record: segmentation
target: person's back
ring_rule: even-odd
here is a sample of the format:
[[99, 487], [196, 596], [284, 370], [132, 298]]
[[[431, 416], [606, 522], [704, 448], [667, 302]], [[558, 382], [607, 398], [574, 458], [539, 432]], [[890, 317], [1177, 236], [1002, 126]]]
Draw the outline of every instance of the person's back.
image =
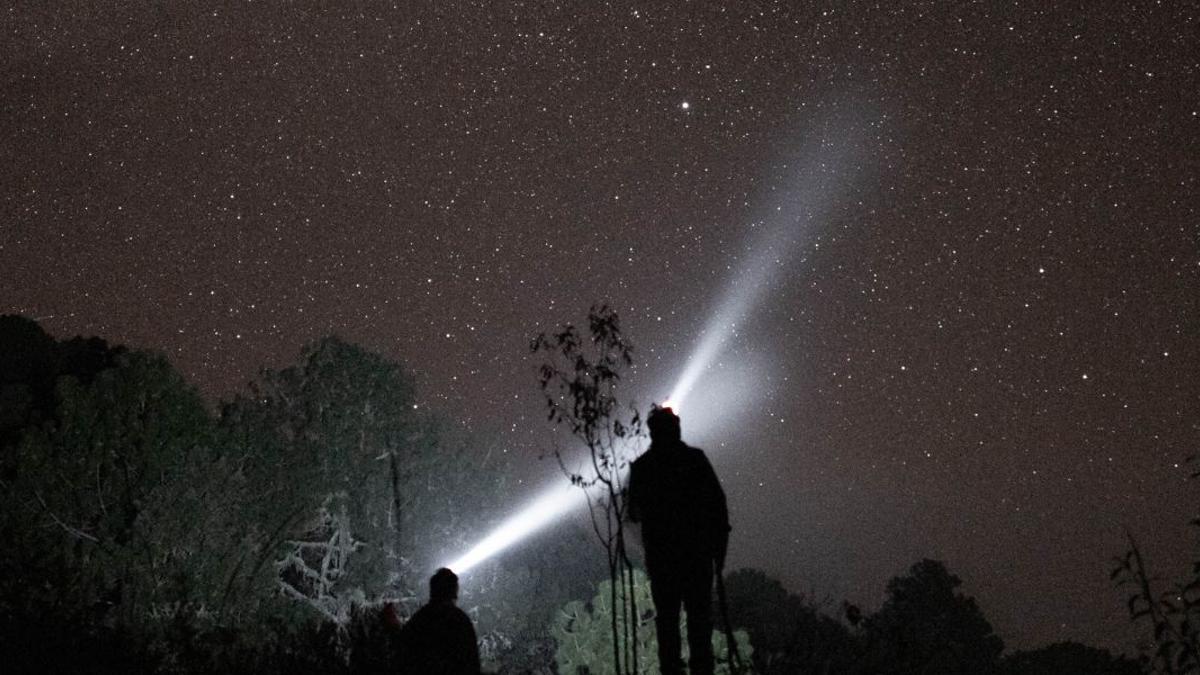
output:
[[416, 612], [402, 628], [399, 641], [401, 672], [416, 675], [479, 675], [480, 663], [475, 631], [468, 615], [455, 605], [457, 594], [457, 578], [450, 570], [442, 568], [431, 579], [431, 601]]
[[662, 565], [673, 566], [690, 560], [711, 560], [723, 545], [728, 529], [728, 519], [724, 497], [710, 464], [702, 451], [678, 441], [655, 444], [635, 462], [632, 471], [636, 478], [631, 486], [632, 503], [636, 504], [646, 550], [646, 566], [651, 570]]

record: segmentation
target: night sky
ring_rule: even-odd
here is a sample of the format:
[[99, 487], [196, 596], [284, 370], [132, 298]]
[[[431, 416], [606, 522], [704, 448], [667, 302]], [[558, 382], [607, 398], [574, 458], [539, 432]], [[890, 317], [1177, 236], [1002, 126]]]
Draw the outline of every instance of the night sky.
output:
[[946, 560], [1011, 648], [1071, 639], [1128, 650], [1136, 636], [1107, 575], [1130, 527], [1161, 574], [1183, 574], [1193, 541], [1186, 525], [1197, 499], [1184, 460], [1200, 448], [1200, 49], [1200, 12], [1194, 3], [854, 3], [518, 3], [448, 2], [275, 7], [263, 2], [202, 10], [191, 3], [31, 3], [0, 14], [0, 312], [31, 315], [59, 338], [82, 334], [161, 351], [214, 401], [240, 391], [260, 367], [286, 366], [306, 343], [331, 332], [402, 361], [418, 376], [421, 398], [448, 419], [528, 460], [531, 490], [553, 479], [545, 418], [528, 341], [537, 332], [582, 317], [593, 302], [614, 305], [640, 357], [628, 387], [644, 403], [665, 395], [729, 293], [758, 296], [693, 394], [711, 401], [702, 430], [681, 410], [688, 439], [709, 451], [729, 495], [735, 530], [730, 565], [761, 567], [795, 590], [876, 608], [887, 580], [924, 556]]

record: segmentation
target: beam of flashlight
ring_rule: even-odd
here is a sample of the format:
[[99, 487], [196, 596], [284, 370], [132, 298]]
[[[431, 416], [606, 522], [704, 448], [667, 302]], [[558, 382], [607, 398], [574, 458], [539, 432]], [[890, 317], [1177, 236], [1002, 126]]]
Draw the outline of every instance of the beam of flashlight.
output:
[[[835, 143], [830, 138], [838, 136], [839, 130], [835, 128], [813, 136], [803, 146], [799, 156], [806, 159], [798, 164], [790, 194], [778, 201], [774, 212], [762, 222], [762, 233], [752, 247], [745, 266], [734, 277], [727, 292], [703, 330], [700, 339], [670, 394], [660, 405], [672, 408], [678, 413], [687, 402], [697, 383], [721, 354], [751, 311], [776, 284], [806, 231], [805, 226], [822, 218], [850, 181], [843, 172], [852, 166], [847, 143]], [[553, 488], [505, 522], [464, 555], [447, 566], [458, 574], [462, 574], [548, 524], [567, 512], [586, 503], [584, 489], [568, 484]], [[844, 132], [840, 140], [846, 140], [850, 134]], [[709, 400], [699, 407], [709, 408]]]
[[464, 555], [447, 566], [458, 574], [463, 574], [481, 562], [502, 551], [516, 542], [585, 502], [586, 496], [582, 489], [571, 484], [555, 486], [498, 527]]
[[760, 223], [759, 235], [751, 246], [746, 265], [736, 271], [722, 300], [701, 332], [701, 336], [668, 398], [677, 411], [686, 403], [697, 382], [723, 352], [754, 309], [762, 304], [763, 299], [779, 282], [800, 245], [810, 232], [811, 225], [822, 221], [850, 181], [845, 172], [852, 166], [850, 146], [846, 143], [833, 143], [829, 136], [849, 135], [835, 128], [808, 140], [799, 156], [807, 158], [796, 165], [791, 188]]

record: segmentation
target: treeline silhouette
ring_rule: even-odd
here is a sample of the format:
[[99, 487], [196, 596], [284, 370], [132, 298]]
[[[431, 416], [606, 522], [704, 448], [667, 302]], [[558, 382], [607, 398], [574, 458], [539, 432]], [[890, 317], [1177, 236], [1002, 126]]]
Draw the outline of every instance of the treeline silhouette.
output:
[[[309, 345], [288, 368], [261, 371], [244, 393], [214, 407], [159, 354], [113, 346], [99, 338], [55, 340], [30, 318], [0, 315], [0, 646], [5, 672], [322, 673], [396, 672], [392, 652], [395, 626], [421, 606], [429, 572], [465, 549], [507, 514], [522, 476], [503, 448], [465, 435], [430, 411], [399, 364], [332, 336]], [[735, 570], [726, 579], [731, 619], [748, 637], [754, 668], [761, 673], [1125, 674], [1139, 672], [1133, 661], [1072, 642], [1004, 655], [1002, 642], [960, 583], [940, 562], [924, 560], [888, 583], [884, 606], [869, 614], [847, 604], [831, 609], [794, 594], [759, 570]], [[458, 602], [476, 624], [485, 671], [501, 673], [559, 673], [558, 664], [589, 662], [578, 652], [592, 647], [583, 637], [561, 642], [563, 610], [600, 612], [589, 600], [607, 571], [584, 525], [569, 521], [471, 572]]]
[[824, 605], [788, 591], [777, 581], [756, 570], [737, 570], [726, 578], [732, 621], [748, 630], [756, 672], [766, 675], [790, 673], [838, 673], [867, 675], [935, 673], [945, 675], [975, 673], [999, 675], [1083, 675], [1132, 675], [1141, 671], [1136, 661], [1073, 642], [1062, 642], [1031, 651], [1018, 651], [1002, 656], [1004, 646], [974, 600], [961, 591], [961, 579], [950, 573], [942, 562], [926, 559], [913, 564], [907, 573], [888, 581], [885, 603], [874, 614], [865, 614], [855, 606], [844, 602], [833, 615], [823, 610]]

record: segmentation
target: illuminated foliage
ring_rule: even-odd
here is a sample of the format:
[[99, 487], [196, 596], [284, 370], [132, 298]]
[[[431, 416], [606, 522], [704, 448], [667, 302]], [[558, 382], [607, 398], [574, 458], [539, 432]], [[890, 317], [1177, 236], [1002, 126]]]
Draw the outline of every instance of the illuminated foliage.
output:
[[[299, 635], [338, 624], [341, 636], [319, 644], [344, 650], [355, 640], [356, 624], [378, 599], [396, 600], [409, 612], [424, 601], [427, 576], [446, 553], [476, 538], [517, 481], [503, 454], [449, 433], [417, 404], [410, 382], [397, 364], [333, 338], [312, 345], [294, 367], [263, 373], [250, 392], [225, 406], [219, 420], [162, 356], [109, 348], [100, 340], [53, 341], [32, 321], [5, 317], [0, 333], [21, 335], [31, 354], [7, 353], [8, 360], [28, 367], [5, 370], [0, 386], [5, 406], [0, 529], [7, 555], [0, 557], [0, 619], [6, 625], [103, 626], [155, 640], [189, 644], [217, 640], [195, 656], [201, 663], [241, 644], [257, 646], [312, 640]], [[550, 612], [596, 570], [582, 571], [560, 544], [567, 538], [577, 550], [583, 536], [565, 537], [559, 528], [554, 544], [541, 547], [550, 559], [527, 556], [483, 567], [465, 586], [462, 597], [496, 658], [547, 622]], [[580, 575], [564, 584], [558, 577]]]
[[[271, 538], [261, 549], [244, 552], [247, 566], [264, 567], [275, 574], [274, 586], [315, 618], [348, 627], [360, 605], [387, 601], [397, 603], [401, 616], [413, 613], [425, 601], [428, 576], [451, 551], [464, 549], [487, 528], [518, 484], [505, 452], [456, 433], [424, 410], [408, 375], [398, 363], [336, 338], [326, 338], [306, 348], [296, 364], [279, 371], [265, 371], [253, 385], [252, 392], [225, 407], [222, 423], [238, 445], [245, 448], [245, 470], [252, 484], [266, 486], [257, 496], [251, 512]], [[561, 600], [546, 570], [570, 573], [567, 554], [549, 562], [530, 555], [480, 565], [464, 581], [459, 604], [476, 620], [484, 659], [492, 664], [529, 632], [530, 619], [544, 624], [545, 602]], [[563, 555], [560, 546], [543, 547]]]
[[[549, 629], [556, 643], [555, 656], [559, 673], [576, 673], [585, 672], [591, 675], [609, 675], [618, 672], [614, 667], [612, 656], [614, 649], [611, 622], [614, 616], [612, 598], [615, 589], [618, 602], [616, 616], [623, 629], [616, 633], [618, 640], [623, 640], [627, 634], [635, 634], [643, 652], [636, 671], [629, 672], [648, 675], [659, 672], [655, 618], [651, 596], [649, 578], [640, 570], [634, 569], [632, 586], [637, 606], [646, 608], [631, 625], [632, 631], [625, 631], [626, 615], [619, 611], [628, 587], [619, 586], [614, 589], [611, 581], [603, 581], [589, 604], [578, 600], [567, 603], [558, 613]], [[729, 675], [729, 657], [725, 635], [720, 630], [713, 630], [713, 647], [717, 662], [716, 673]], [[733, 633], [742, 659], [750, 659], [753, 654], [748, 634], [743, 630], [738, 630]], [[686, 613], [681, 618], [681, 635], [686, 635]], [[683, 640], [683, 657], [686, 661], [688, 654], [686, 640]], [[619, 652], [624, 646], [618, 644], [615, 648]]]
[[279, 589], [287, 596], [302, 601], [326, 619], [342, 624], [349, 620], [351, 605], [365, 597], [363, 589], [383, 589], [391, 585], [412, 595], [417, 581], [398, 576], [413, 563], [403, 553], [404, 505], [412, 499], [402, 491], [432, 440], [431, 428], [415, 413], [412, 382], [397, 364], [335, 338], [325, 338], [306, 349], [297, 365], [278, 371], [265, 371], [253, 385], [253, 392], [225, 406], [223, 424], [246, 450], [245, 471], [253, 483], [265, 487], [255, 509], [256, 518], [271, 535], [267, 549], [256, 555], [247, 552], [247, 563], [256, 568], [269, 564], [277, 568]]

